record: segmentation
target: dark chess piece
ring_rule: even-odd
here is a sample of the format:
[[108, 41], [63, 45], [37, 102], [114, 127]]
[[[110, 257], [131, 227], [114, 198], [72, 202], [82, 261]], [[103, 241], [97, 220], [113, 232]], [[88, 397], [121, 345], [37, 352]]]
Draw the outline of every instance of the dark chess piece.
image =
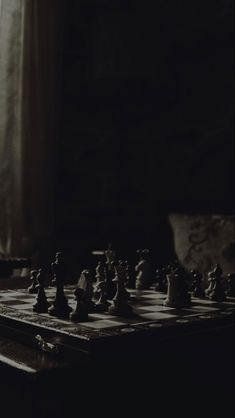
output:
[[83, 288], [84, 290], [84, 303], [85, 303], [88, 310], [88, 312], [94, 312], [95, 310], [95, 304], [92, 299], [93, 299], [93, 283], [91, 275], [89, 270], [87, 269], [86, 269], [82, 271], [78, 282], [78, 287]]
[[186, 285], [184, 276], [181, 276], [176, 273], [172, 270], [167, 272], [168, 288], [167, 297], [165, 301], [164, 300], [164, 305], [169, 307], [173, 307], [177, 309], [183, 308], [189, 306], [191, 303], [191, 297], [188, 291], [187, 284]]
[[124, 264], [126, 267], [125, 282], [126, 287], [127, 285], [128, 287], [129, 280], [130, 282], [130, 276], [129, 278], [130, 272], [129, 265], [127, 259], [125, 262], [124, 260]]
[[110, 304], [107, 299], [106, 296], [106, 285], [105, 281], [99, 281], [99, 282], [97, 285], [96, 291], [97, 297], [97, 301], [95, 304], [95, 311], [98, 312], [103, 312], [107, 310]]
[[37, 280], [38, 283], [37, 288], [38, 293], [37, 294], [35, 303], [33, 306], [33, 310], [38, 313], [44, 313], [48, 312], [48, 308], [49, 304], [47, 300], [44, 288], [44, 284], [45, 278], [43, 274], [42, 273], [42, 269], [39, 269], [36, 276]]
[[180, 277], [184, 279], [185, 280], [183, 280], [189, 291], [190, 290], [192, 289], [192, 274], [188, 273], [184, 267], [183, 267], [179, 261], [180, 260], [175, 260], [175, 262], [171, 265], [170, 263], [169, 267], [172, 267], [173, 264], [173, 271]]
[[124, 290], [126, 293], [127, 298], [129, 299], [131, 298], [131, 294], [129, 292], [126, 288], [125, 286], [127, 285], [128, 275], [127, 277], [128, 271], [128, 267], [129, 269], [128, 262], [126, 261], [119, 260], [119, 262], [118, 262], [120, 266], [123, 266], [123, 278], [122, 278], [124, 285]]
[[149, 256], [149, 250], [145, 249], [143, 250], [137, 250], [137, 254], [139, 255], [139, 261], [135, 268], [136, 272], [137, 272], [135, 285], [136, 289], [141, 290], [148, 290], [152, 282], [152, 277], [150, 265], [148, 260]]
[[226, 295], [222, 285], [222, 270], [220, 265], [218, 264], [217, 264], [214, 269], [213, 272], [213, 281], [214, 285], [212, 290], [209, 294], [209, 299], [213, 301], [221, 302], [225, 300], [226, 300]]
[[118, 316], [125, 316], [123, 317], [131, 316], [133, 315], [133, 311], [131, 306], [130, 306], [128, 302], [129, 298], [129, 295], [125, 288], [126, 268], [126, 264], [120, 261], [119, 262], [114, 264], [115, 276], [114, 280], [113, 280], [116, 285], [116, 293], [112, 301], [112, 303], [108, 310], [110, 314]]
[[68, 304], [67, 299], [64, 294], [65, 274], [65, 265], [62, 252], [57, 252], [55, 261], [51, 265], [52, 269], [54, 278], [54, 282], [56, 286], [56, 295], [51, 307], [48, 309], [48, 313], [53, 316], [60, 318], [68, 318], [70, 313], [72, 309]]
[[128, 262], [126, 260], [126, 274], [127, 284], [127, 288], [131, 289], [135, 289], [136, 283], [136, 278], [135, 271], [130, 266]]
[[164, 294], [167, 290], [167, 283], [166, 274], [166, 270], [165, 268], [161, 268], [156, 270], [156, 280], [155, 291], [162, 292], [164, 292]]
[[116, 251], [111, 248], [112, 247], [110, 243], [107, 250], [105, 250], [106, 262], [107, 264], [111, 265], [116, 259]]
[[116, 259], [116, 253], [115, 251], [111, 249], [111, 245], [110, 244], [108, 248], [105, 252], [106, 262], [105, 261], [106, 269], [106, 295], [107, 299], [112, 300], [116, 292], [116, 288], [115, 284], [113, 280], [115, 276], [114, 266], [113, 262], [114, 263]]
[[228, 297], [235, 297], [235, 273], [229, 273], [227, 276], [227, 280], [228, 284], [226, 293]]
[[205, 292], [204, 288], [202, 284], [202, 274], [199, 272], [195, 270], [194, 269], [194, 273], [192, 275], [193, 279], [192, 288], [193, 296], [197, 298], [205, 298]]
[[177, 275], [179, 273], [178, 270], [180, 270], [181, 274], [183, 270], [184, 270], [178, 259], [176, 259], [174, 260], [168, 265], [171, 270], [173, 271], [177, 271]]
[[32, 282], [30, 286], [28, 288], [28, 292], [31, 294], [37, 294], [38, 292], [38, 283], [37, 278], [38, 270], [35, 269], [30, 271], [30, 279]]
[[62, 252], [57, 252], [55, 256], [55, 260], [51, 265], [51, 267], [53, 275], [52, 284], [55, 285], [59, 282], [65, 284], [66, 278], [66, 268], [64, 259], [63, 254]]
[[222, 274], [223, 272], [220, 264], [215, 264], [213, 271], [214, 273], [222, 278]]
[[88, 310], [85, 299], [84, 298], [84, 293], [85, 295], [84, 289], [77, 287], [74, 292], [76, 302], [76, 308], [70, 314], [70, 319], [75, 322], [80, 322], [88, 320]]
[[194, 286], [195, 288], [194, 282], [195, 278], [194, 276], [199, 273], [200, 274], [198, 270], [194, 269], [190, 270], [190, 271], [188, 275], [189, 279], [189, 290], [193, 292]]

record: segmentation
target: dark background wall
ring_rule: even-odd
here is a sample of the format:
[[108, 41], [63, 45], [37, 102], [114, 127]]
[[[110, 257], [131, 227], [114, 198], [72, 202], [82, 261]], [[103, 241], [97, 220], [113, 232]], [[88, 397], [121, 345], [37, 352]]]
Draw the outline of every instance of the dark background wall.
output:
[[110, 241], [115, 245], [127, 247], [150, 246], [158, 250], [161, 256], [172, 251], [169, 245], [171, 233], [167, 223], [168, 212], [221, 213], [233, 212], [233, 136], [232, 132], [233, 110], [232, 102], [233, 92], [233, 48], [232, 41], [233, 19], [232, 2], [228, 0], [210, 1], [146, 1], [71, 0], [65, 3], [64, 19], [62, 103], [56, 226], [57, 242], [64, 246], [87, 248], [102, 247]]

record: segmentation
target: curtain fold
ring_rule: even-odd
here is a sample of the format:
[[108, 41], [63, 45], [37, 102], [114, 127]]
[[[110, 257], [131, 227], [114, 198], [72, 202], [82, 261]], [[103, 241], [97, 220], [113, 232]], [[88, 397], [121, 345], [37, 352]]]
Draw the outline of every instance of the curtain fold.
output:
[[22, 105], [23, 100], [22, 95], [23, 67], [22, 69], [23, 55], [24, 26], [25, 4], [24, 0], [1, 0], [0, 17], [0, 246], [0, 251], [4, 254], [11, 254], [21, 248], [21, 238], [23, 234], [22, 213], [22, 170], [19, 168], [22, 167], [22, 125], [21, 121]]
[[0, 0], [0, 250], [2, 254], [13, 256], [32, 255], [40, 253], [51, 238], [53, 231], [53, 214], [54, 186], [56, 162], [56, 151], [58, 106], [60, 55], [60, 0]]

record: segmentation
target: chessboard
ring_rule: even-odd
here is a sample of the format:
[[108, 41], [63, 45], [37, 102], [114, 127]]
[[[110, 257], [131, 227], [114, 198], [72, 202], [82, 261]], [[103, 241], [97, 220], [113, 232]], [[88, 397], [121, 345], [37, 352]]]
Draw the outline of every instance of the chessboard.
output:
[[[13, 330], [13, 334], [34, 345], [38, 345], [46, 351], [55, 351], [68, 349], [91, 352], [99, 347], [109, 350], [121, 340], [124, 346], [137, 336], [141, 338], [149, 333], [156, 338], [169, 337], [172, 333], [176, 334], [189, 331], [203, 329], [215, 322], [220, 323], [232, 322], [235, 310], [235, 298], [228, 298], [223, 302], [214, 302], [208, 299], [202, 299], [192, 298], [192, 304], [186, 308], [177, 309], [163, 305], [166, 295], [152, 289], [141, 291], [129, 290], [131, 296], [130, 303], [132, 305], [134, 314], [129, 317], [116, 317], [107, 312], [101, 313], [90, 313], [87, 320], [76, 324], [70, 320], [55, 318], [46, 313], [36, 313], [32, 310], [36, 295], [29, 294], [27, 289], [0, 290], [0, 327], [9, 330]], [[74, 309], [76, 303], [74, 296], [74, 285], [66, 285], [65, 292], [69, 305]], [[48, 301], [52, 302], [55, 296], [55, 287], [49, 287], [45, 289]]]

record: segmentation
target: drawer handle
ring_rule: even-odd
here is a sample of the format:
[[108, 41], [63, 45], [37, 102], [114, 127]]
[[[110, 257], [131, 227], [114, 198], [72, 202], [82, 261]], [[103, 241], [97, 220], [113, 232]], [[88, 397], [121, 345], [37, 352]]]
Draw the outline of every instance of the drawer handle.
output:
[[38, 344], [38, 345], [42, 351], [49, 353], [54, 353], [58, 354], [59, 350], [58, 346], [54, 344], [50, 343], [43, 339], [41, 335], [37, 334], [35, 338], [37, 340]]

